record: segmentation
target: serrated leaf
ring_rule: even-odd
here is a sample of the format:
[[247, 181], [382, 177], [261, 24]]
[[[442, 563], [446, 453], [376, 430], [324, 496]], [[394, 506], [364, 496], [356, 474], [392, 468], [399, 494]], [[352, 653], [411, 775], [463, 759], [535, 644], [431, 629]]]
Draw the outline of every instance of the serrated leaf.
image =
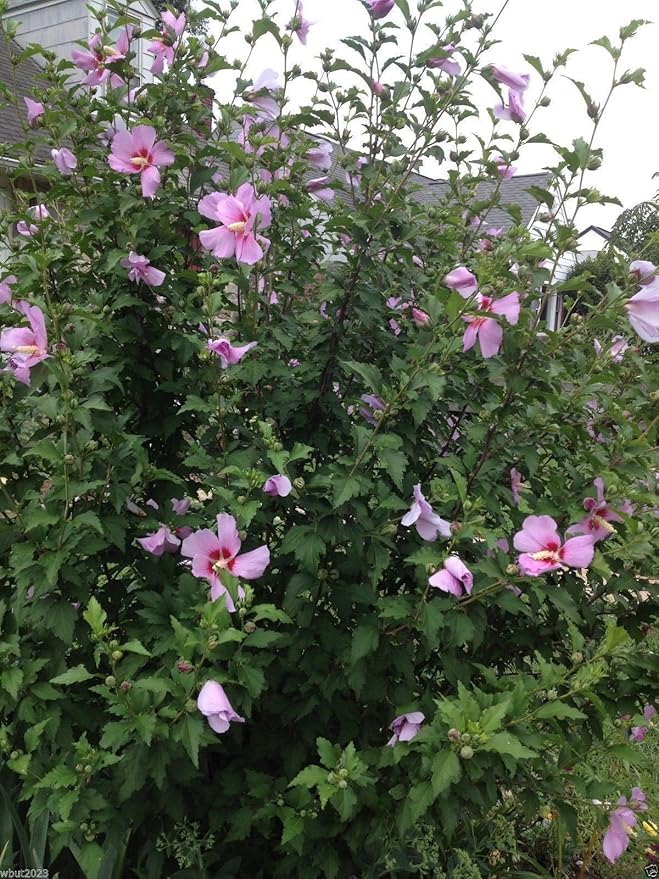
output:
[[308, 788], [312, 788], [321, 783], [327, 781], [328, 771], [320, 766], [314, 765], [310, 765], [301, 770], [287, 786], [292, 787], [300, 786]]
[[560, 719], [585, 719], [586, 715], [574, 707], [558, 700], [556, 700], [545, 704], [535, 712], [535, 716], [540, 719], [547, 719], [551, 718]]
[[481, 750], [492, 751], [502, 754], [506, 754], [518, 759], [534, 758], [538, 756], [536, 753], [525, 746], [516, 737], [509, 733], [503, 732], [499, 732], [490, 737], [485, 744], [479, 746]]
[[446, 750], [438, 752], [434, 757], [432, 764], [432, 770], [431, 783], [434, 796], [438, 796], [448, 789], [453, 784], [458, 782], [462, 775], [462, 768], [457, 755], [453, 750]]
[[376, 624], [369, 624], [368, 623], [359, 626], [353, 633], [351, 648], [351, 665], [354, 665], [370, 653], [374, 652], [377, 648], [379, 643], [379, 630]]
[[65, 672], [51, 679], [50, 684], [65, 685], [83, 682], [92, 679], [93, 675], [85, 669], [83, 665], [79, 665], [69, 669]]

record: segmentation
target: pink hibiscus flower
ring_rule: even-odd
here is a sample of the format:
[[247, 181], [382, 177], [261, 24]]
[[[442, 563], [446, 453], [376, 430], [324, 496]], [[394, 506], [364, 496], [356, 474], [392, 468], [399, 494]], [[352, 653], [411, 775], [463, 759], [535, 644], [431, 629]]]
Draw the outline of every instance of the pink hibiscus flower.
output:
[[231, 722], [245, 723], [245, 719], [236, 713], [230, 703], [222, 686], [214, 681], [207, 681], [202, 688], [197, 699], [197, 708], [207, 719], [210, 727], [218, 734], [222, 734], [228, 731]]
[[[203, 529], [192, 534], [183, 541], [181, 548], [182, 555], [192, 559], [192, 574], [207, 580], [211, 585], [210, 595], [212, 602], [224, 595], [227, 609], [232, 613], [235, 609], [232, 599], [221, 580], [221, 571], [227, 571], [234, 576], [247, 580], [252, 580], [262, 576], [270, 561], [270, 554], [267, 546], [263, 545], [252, 551], [239, 555], [241, 543], [234, 517], [225, 513], [217, 515], [217, 535], [209, 529]], [[243, 591], [239, 587], [239, 593], [242, 597]]]
[[149, 45], [146, 50], [150, 54], [155, 56], [151, 66], [151, 72], [160, 76], [163, 72], [165, 61], [171, 69], [174, 62], [175, 53], [186, 25], [186, 16], [182, 11], [177, 17], [171, 12], [167, 10], [161, 13], [162, 31]]
[[646, 796], [640, 788], [634, 787], [631, 793], [631, 799], [629, 803], [624, 796], [619, 799], [616, 807], [610, 814], [608, 828], [603, 838], [602, 849], [605, 856], [611, 863], [615, 863], [628, 847], [631, 829], [637, 824], [637, 812], [647, 811]]
[[128, 270], [128, 279], [136, 283], [143, 282], [149, 286], [160, 286], [163, 282], [166, 276], [164, 272], [150, 265], [150, 260], [144, 256], [131, 251], [128, 256], [123, 258], [119, 264]]
[[627, 300], [625, 307], [628, 318], [634, 330], [645, 341], [651, 343], [659, 343], [659, 279], [655, 278], [652, 282], [643, 286], [641, 290]]
[[319, 170], [324, 171], [329, 170], [332, 164], [332, 157], [333, 147], [328, 141], [319, 141], [315, 146], [310, 148], [304, 155], [310, 163]]
[[264, 484], [263, 488], [263, 492], [271, 496], [287, 497], [292, 492], [292, 484], [289, 478], [285, 475], [276, 475], [268, 478]]
[[36, 306], [30, 306], [24, 302], [19, 302], [15, 307], [27, 317], [30, 327], [7, 328], [0, 335], [0, 351], [7, 352], [11, 355], [6, 369], [12, 372], [18, 381], [28, 386], [30, 385], [30, 370], [39, 363], [50, 357], [47, 350], [47, 336], [43, 312]]
[[444, 277], [443, 282], [445, 286], [457, 292], [465, 298], [471, 297], [478, 290], [478, 283], [476, 278], [465, 266], [460, 266], [449, 273]]
[[74, 65], [88, 74], [82, 81], [86, 86], [95, 87], [111, 79], [111, 87], [118, 87], [124, 84], [123, 80], [117, 74], [113, 74], [107, 66], [125, 59], [134, 29], [132, 25], [127, 25], [122, 31], [117, 41], [116, 47], [103, 44], [103, 36], [99, 33], [92, 35], [88, 40], [89, 51], [85, 52], [78, 49], [73, 49], [71, 55]]
[[287, 28], [296, 34], [302, 45], [306, 45], [308, 35], [312, 22], [304, 18], [304, 13], [302, 0], [296, 0], [296, 7], [293, 20], [289, 24]]
[[30, 127], [34, 127], [36, 122], [45, 111], [44, 105], [40, 102], [39, 102], [27, 97], [23, 97], [27, 110], [27, 120]]
[[51, 149], [51, 156], [59, 172], [64, 176], [71, 176], [76, 168], [78, 161], [76, 156], [67, 148], [63, 148], [59, 149]]
[[[602, 479], [598, 477], [593, 482], [597, 491], [597, 498], [588, 497], [583, 500], [584, 509], [588, 511], [588, 515], [574, 525], [567, 529], [566, 534], [583, 534], [590, 535], [595, 542], [605, 539], [615, 530], [611, 522], [621, 523], [624, 521], [620, 515], [607, 504], [604, 494], [604, 484]], [[619, 508], [620, 512], [630, 516], [633, 512], [633, 507], [629, 501], [624, 501]]]
[[438, 69], [452, 77], [459, 76], [461, 72], [460, 64], [456, 61], [450, 60], [456, 49], [456, 45], [452, 43], [441, 48], [441, 55], [428, 59], [427, 66], [433, 69]]
[[[503, 329], [500, 323], [492, 318], [484, 317], [463, 316], [463, 320], [469, 324], [463, 336], [463, 352], [470, 350], [478, 339], [482, 356], [486, 359], [497, 355], [501, 346], [503, 338]], [[505, 317], [509, 324], [514, 325], [518, 323], [520, 308], [519, 295], [516, 291], [498, 299], [476, 293], [476, 301], [479, 311], [500, 315]]]
[[431, 576], [428, 581], [431, 587], [450, 593], [459, 599], [464, 594], [471, 594], [473, 587], [473, 576], [471, 572], [458, 556], [452, 555], [443, 561], [443, 569], [441, 569]]
[[392, 747], [400, 741], [405, 742], [411, 741], [418, 733], [425, 719], [425, 715], [421, 712], [411, 712], [399, 716], [394, 719], [390, 725], [393, 734], [386, 746]]
[[227, 258], [235, 255], [237, 261], [249, 265], [256, 263], [263, 257], [270, 244], [269, 240], [261, 236], [258, 231], [271, 225], [271, 201], [265, 196], [257, 197], [254, 187], [246, 182], [240, 186], [235, 195], [215, 193], [205, 196], [200, 200], [198, 208], [200, 215], [223, 224], [213, 229], [201, 231], [199, 235], [202, 246], [218, 258]]
[[423, 495], [420, 484], [416, 484], [413, 489], [414, 501], [410, 509], [401, 520], [402, 525], [408, 527], [414, 524], [419, 535], [423, 540], [434, 541], [440, 535], [446, 538], [450, 537], [450, 523], [442, 519], [439, 515], [435, 514], [432, 508]]
[[523, 574], [529, 576], [537, 576], [567, 567], [582, 568], [590, 566], [594, 555], [594, 542], [592, 536], [581, 536], [570, 538], [563, 545], [558, 533], [556, 521], [547, 515], [526, 517], [521, 530], [514, 535], [513, 546], [522, 553], [519, 557], [518, 563]]
[[140, 125], [129, 131], [117, 131], [112, 140], [111, 153], [107, 159], [111, 168], [119, 173], [140, 174], [142, 193], [144, 198], [153, 198], [160, 184], [159, 166], [168, 166], [174, 163], [175, 157], [164, 143], [156, 140], [156, 131], [152, 126]]
[[11, 287], [18, 281], [14, 275], [9, 275], [0, 282], [0, 304], [11, 304], [12, 300], [12, 292]]
[[155, 532], [143, 538], [138, 538], [137, 541], [146, 551], [157, 557], [161, 557], [165, 553], [175, 553], [178, 549], [181, 543], [180, 539], [165, 525], [161, 523], [161, 527]]
[[225, 338], [221, 338], [216, 340], [212, 340], [207, 343], [207, 348], [211, 351], [219, 356], [221, 368], [225, 369], [230, 365], [234, 365], [241, 361], [247, 352], [256, 346], [258, 342], [251, 342], [243, 346], [232, 346], [230, 342]]

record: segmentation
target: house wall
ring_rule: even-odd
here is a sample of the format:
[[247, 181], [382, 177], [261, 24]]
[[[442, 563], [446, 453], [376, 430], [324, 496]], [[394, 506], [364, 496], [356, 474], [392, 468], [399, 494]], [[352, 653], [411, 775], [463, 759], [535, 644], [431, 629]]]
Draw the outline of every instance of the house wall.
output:
[[[85, 42], [98, 27], [98, 23], [87, 7], [87, 0], [10, 0], [7, 17], [21, 22], [17, 38], [23, 44], [36, 43], [53, 51], [59, 58], [70, 60], [72, 49], [78, 47], [79, 41]], [[154, 27], [157, 16], [156, 10], [148, 0], [138, 0], [128, 6], [129, 14], [139, 22], [144, 31]], [[140, 72], [142, 82], [153, 81], [149, 69], [153, 58], [144, 52], [144, 41], [140, 40], [136, 45], [138, 56], [134, 62]], [[100, 11], [105, 4], [101, 0], [93, 0], [89, 5]], [[84, 73], [76, 70], [71, 73], [73, 78], [83, 79]]]
[[6, 246], [6, 242], [11, 230], [8, 229], [4, 219], [3, 212], [11, 208], [13, 203], [13, 200], [10, 187], [9, 182], [5, 174], [0, 169], [0, 279], [5, 273], [1, 263], [9, 256], [9, 250]]

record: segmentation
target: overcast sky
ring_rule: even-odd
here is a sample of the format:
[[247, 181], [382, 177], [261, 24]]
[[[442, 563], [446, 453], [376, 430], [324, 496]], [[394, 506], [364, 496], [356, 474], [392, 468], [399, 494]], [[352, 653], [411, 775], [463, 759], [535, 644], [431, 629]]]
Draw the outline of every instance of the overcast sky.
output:
[[[530, 69], [522, 57], [523, 53], [539, 56], [547, 68], [555, 53], [568, 47], [581, 50], [570, 58], [566, 73], [584, 82], [595, 99], [601, 101], [605, 96], [610, 78], [611, 59], [602, 48], [587, 45], [604, 34], [616, 39], [620, 26], [634, 19], [659, 19], [659, 3], [655, 0], [556, 0], [510, 0], [494, 34], [502, 43], [489, 51], [488, 60], [521, 71]], [[626, 208], [653, 197], [659, 186], [652, 176], [659, 168], [659, 150], [657, 146], [659, 95], [659, 25], [652, 23], [642, 29], [630, 45], [623, 68], [646, 67], [645, 90], [630, 84], [618, 89], [600, 127], [596, 145], [604, 149], [604, 165], [587, 182], [609, 195], [616, 195]], [[358, 0], [304, 0], [305, 17], [314, 23], [305, 48], [296, 41], [290, 58], [306, 69], [318, 67], [314, 59], [326, 46], [338, 47], [340, 38], [361, 32], [367, 35], [368, 17]], [[541, 130], [559, 143], [567, 144], [576, 136], [590, 137], [589, 122], [585, 116], [583, 101], [572, 84], [564, 79], [551, 85], [552, 105], [535, 118], [532, 130]], [[281, 60], [273, 40], [268, 35], [258, 43], [258, 50], [248, 70], [255, 77], [265, 66], [280, 67]], [[579, 228], [594, 223], [610, 228], [620, 210], [617, 206], [593, 206], [580, 213]], [[545, 147], [527, 147], [518, 165], [521, 173], [540, 170], [553, 156]], [[255, 5], [240, 0], [239, 20], [243, 25], [255, 15]], [[499, 0], [475, 0], [474, 11], [498, 12]], [[295, 0], [279, 0], [280, 22], [288, 21], [288, 7], [295, 9]], [[231, 48], [238, 55], [244, 54], [245, 42], [233, 42]], [[439, 24], [443, 21], [442, 9], [435, 12]], [[486, 99], [494, 103], [495, 94], [490, 90]], [[397, 9], [389, 17], [403, 19]], [[456, 8], [453, 2], [447, 2], [447, 8]]]

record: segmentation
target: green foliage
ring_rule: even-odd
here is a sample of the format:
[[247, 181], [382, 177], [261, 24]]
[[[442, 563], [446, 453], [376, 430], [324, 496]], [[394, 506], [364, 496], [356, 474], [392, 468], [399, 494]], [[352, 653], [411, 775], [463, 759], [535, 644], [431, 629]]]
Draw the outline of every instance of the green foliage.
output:
[[[46, 113], [20, 144], [6, 146], [17, 208], [3, 217], [3, 229], [32, 220], [29, 202], [38, 191], [52, 212], [31, 236], [5, 236], [9, 254], [0, 276], [14, 275], [13, 298], [41, 308], [46, 318], [49, 357], [31, 369], [29, 387], [15, 380], [10, 359], [0, 381], [0, 725], [1, 863], [89, 879], [222, 877], [333, 879], [420, 876], [461, 879], [531, 870], [531, 852], [521, 844], [548, 809], [560, 817], [560, 847], [576, 832], [579, 806], [630, 792], [589, 760], [593, 747], [621, 753], [610, 724], [623, 712], [636, 717], [656, 693], [658, 657], [646, 640], [657, 612], [656, 541], [657, 361], [633, 345], [620, 362], [594, 353], [593, 340], [630, 332], [624, 305], [635, 287], [625, 271], [583, 307], [582, 318], [557, 333], [541, 333], [540, 313], [556, 286], [544, 260], [558, 260], [574, 246], [574, 225], [553, 219], [540, 240], [523, 228], [520, 207], [503, 202], [494, 159], [502, 152], [513, 160], [526, 141], [547, 142], [545, 135], [497, 121], [489, 141], [461, 138], [479, 112], [470, 87], [480, 70], [491, 83], [489, 17], [473, 15], [469, 2], [441, 28], [435, 2], [414, 13], [400, 0], [392, 16], [415, 36], [422, 18], [437, 39], [458, 44], [464, 75], [453, 80], [402, 55], [389, 19], [322, 56], [322, 73], [291, 64], [291, 37], [266, 3], [248, 36], [249, 45], [274, 40], [285, 59], [286, 88], [303, 78], [315, 88], [308, 105], [278, 105], [275, 122], [258, 120], [243, 66], [224, 59], [233, 22], [212, 3], [198, 20], [219, 20], [223, 35], [204, 68], [199, 38], [184, 39], [172, 68], [126, 103], [124, 89], [79, 89], [69, 63], [47, 57], [43, 77]], [[512, 541], [527, 515], [551, 515], [562, 531], [579, 520], [600, 476], [610, 510], [625, 509], [586, 572], [564, 567], [537, 577], [523, 576]], [[254, 265], [213, 257], [199, 246], [199, 234], [214, 225], [196, 209], [203, 195], [234, 192], [246, 182], [272, 201], [269, 248]], [[234, 516], [245, 553], [266, 544], [271, 560], [263, 576], [247, 582], [232, 575], [226, 556], [212, 561], [229, 597], [210, 601], [209, 584], [180, 552], [152, 554], [138, 541], [166, 526], [176, 534], [214, 528], [219, 513]], [[120, 174], [108, 166], [107, 126], [151, 124], [175, 155], [154, 198], [143, 198], [137, 174]], [[567, 149], [558, 144], [550, 181], [532, 195], [552, 209], [553, 192], [575, 207], [608, 199], [582, 182], [602, 157], [591, 145], [601, 114], [580, 82], [590, 124]], [[521, 314], [513, 324], [502, 319], [503, 345], [496, 357], [463, 350], [464, 317], [500, 320], [486, 305], [448, 290], [445, 275], [464, 263], [476, 274], [483, 295], [519, 293]], [[308, 151], [315, 135], [333, 135], [335, 200], [329, 205], [310, 196]], [[429, 542], [401, 523], [419, 484], [451, 536]], [[197, 696], [207, 680], [221, 685], [239, 718], [218, 734], [198, 709]], [[473, 590], [459, 597], [431, 588], [427, 578], [457, 553], [474, 575]], [[213, 132], [201, 80], [215, 71], [238, 76], [235, 97], [220, 104]], [[447, 163], [446, 190], [428, 205], [414, 176], [426, 159]], [[158, 288], [129, 280], [122, 260], [133, 250], [167, 274]], [[258, 345], [225, 370], [207, 338]], [[394, 717], [423, 713], [418, 733], [387, 745]], [[75, 150], [77, 173], [62, 177], [43, 145]], [[569, 51], [549, 62], [526, 58], [548, 84], [565, 64]], [[272, 474], [287, 475], [293, 487], [284, 498], [263, 493]], [[3, 329], [26, 326], [23, 309], [0, 304]], [[500, 238], [484, 235], [496, 208], [511, 218]], [[389, 85], [377, 101], [370, 86], [375, 69]], [[510, 469], [521, 473], [520, 498], [511, 493]], [[127, 80], [133, 56], [111, 63]], [[191, 500], [186, 513], [175, 513], [172, 498]], [[2, 89], [0, 113], [15, 99]], [[599, 838], [606, 811], [592, 819]]]

